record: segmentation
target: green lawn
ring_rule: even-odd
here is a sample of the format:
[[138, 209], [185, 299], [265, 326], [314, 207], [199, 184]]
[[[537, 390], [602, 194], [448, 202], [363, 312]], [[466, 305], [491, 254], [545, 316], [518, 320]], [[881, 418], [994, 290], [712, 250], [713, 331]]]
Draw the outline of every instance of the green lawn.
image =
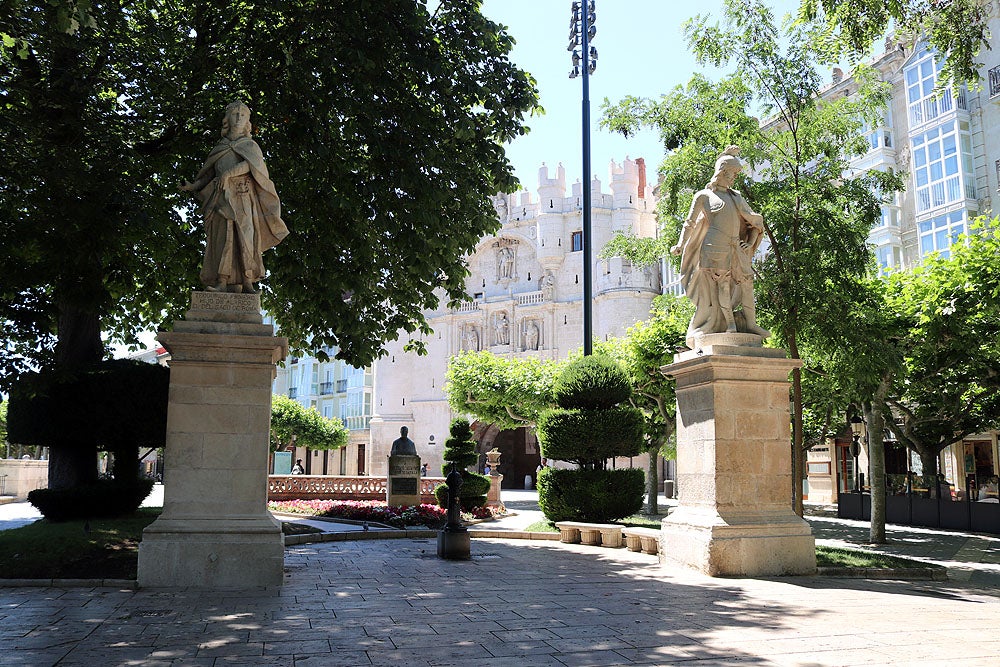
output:
[[942, 566], [918, 561], [860, 550], [821, 546], [816, 545], [817, 567], [873, 568], [884, 568], [903, 569], [920, 568], [943, 569]]
[[[120, 518], [52, 523], [44, 519], [23, 527], [0, 532], [0, 578], [38, 579], [44, 578], [121, 579], [135, 580], [137, 573], [137, 556], [142, 530], [160, 515], [162, 508], [139, 508], [134, 515]], [[285, 535], [322, 532], [312, 527], [283, 521], [282, 528]]]
[[162, 508], [140, 508], [134, 515], [122, 518], [54, 523], [44, 520], [22, 527], [0, 532], [0, 576], [7, 578], [86, 578], [135, 579], [137, 570], [137, 552], [142, 530], [160, 514]]

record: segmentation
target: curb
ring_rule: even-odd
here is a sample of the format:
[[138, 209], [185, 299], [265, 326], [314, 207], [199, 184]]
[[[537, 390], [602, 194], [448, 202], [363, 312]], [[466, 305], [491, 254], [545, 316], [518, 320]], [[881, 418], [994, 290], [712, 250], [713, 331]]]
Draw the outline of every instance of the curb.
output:
[[833, 567], [817, 567], [817, 576], [823, 576], [841, 578], [870, 579], [885, 579], [927, 581], [947, 581], [949, 578], [946, 569], [930, 568], [855, 568]]
[[[429, 538], [436, 537], [439, 531], [430, 529], [410, 530], [395, 529], [364, 532], [355, 531], [339, 533], [322, 533], [285, 536], [285, 546], [290, 546], [314, 543], [382, 539]], [[473, 529], [468, 531], [471, 538], [546, 540], [558, 541], [560, 536], [558, 533], [529, 532], [523, 531], [480, 530]]]

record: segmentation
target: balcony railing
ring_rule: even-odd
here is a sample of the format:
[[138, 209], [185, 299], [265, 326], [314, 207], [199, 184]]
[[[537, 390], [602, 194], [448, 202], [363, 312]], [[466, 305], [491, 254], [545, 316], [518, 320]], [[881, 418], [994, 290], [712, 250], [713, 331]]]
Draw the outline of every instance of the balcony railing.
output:
[[298, 388], [296, 387], [290, 387], [288, 390], [288, 397], [291, 399], [296, 399], [298, 394]]
[[336, 381], [336, 392], [341, 393], [346, 392], [347, 388], [348, 380], [346, 379], [341, 379]]
[[517, 301], [518, 305], [529, 305], [544, 303], [544, 293], [541, 291], [536, 291], [517, 295]]
[[334, 382], [321, 382], [319, 388], [319, 393], [322, 395], [327, 395], [333, 393], [333, 388]]
[[452, 310], [460, 313], [473, 312], [480, 310], [480, 300], [473, 300], [475, 301], [461, 303], [457, 308]]
[[990, 69], [988, 72], [989, 98], [992, 100], [1000, 97], [1000, 64]]

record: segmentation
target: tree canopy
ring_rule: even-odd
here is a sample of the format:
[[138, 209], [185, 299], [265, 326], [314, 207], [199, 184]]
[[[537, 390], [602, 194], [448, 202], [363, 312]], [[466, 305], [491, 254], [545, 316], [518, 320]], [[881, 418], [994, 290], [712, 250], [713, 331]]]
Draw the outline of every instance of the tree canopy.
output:
[[496, 424], [498, 428], [508, 429], [534, 425], [540, 413], [554, 404], [553, 382], [563, 363], [531, 357], [501, 357], [486, 351], [465, 353], [451, 358], [448, 368], [446, 389], [451, 409], [461, 414], [469, 414], [484, 422]]
[[197, 277], [203, 230], [190, 198], [176, 191], [178, 183], [194, 177], [216, 140], [226, 103], [239, 98], [253, 109], [254, 135], [263, 151], [292, 235], [264, 258], [271, 275], [261, 284], [262, 301], [296, 349], [338, 346], [340, 357], [359, 367], [369, 364], [399, 331], [427, 330], [422, 311], [464, 296], [464, 256], [499, 225], [489, 199], [497, 190], [512, 191], [516, 183], [502, 144], [526, 131], [525, 115], [539, 109], [533, 78], [510, 63], [511, 36], [480, 13], [480, 0], [440, 0], [432, 12], [419, 0], [252, 3], [140, 0], [126, 5], [56, 0], [41, 3], [15, 0], [0, 7], [0, 142], [5, 147], [0, 173], [0, 321], [7, 342], [0, 350], [0, 386], [7, 386], [24, 370], [54, 362], [69, 365], [93, 362], [103, 355], [102, 329], [115, 341], [136, 342], [136, 334], [181, 317]]
[[980, 85], [978, 58], [983, 48], [989, 49], [987, 26], [991, 8], [987, 0], [891, 0], [802, 0], [797, 19], [801, 23], [811, 23], [819, 27], [814, 34], [820, 52], [827, 61], [835, 61], [846, 54], [854, 61], [869, 52], [873, 43], [885, 37], [891, 29], [904, 36], [918, 37], [925, 36], [929, 44], [940, 54], [944, 54], [944, 65], [939, 77], [943, 84], [958, 83]]
[[348, 442], [349, 432], [340, 420], [323, 417], [315, 408], [306, 408], [296, 401], [281, 395], [273, 395], [272, 399], [270, 441], [271, 452], [291, 444], [315, 450], [330, 450], [345, 446]]

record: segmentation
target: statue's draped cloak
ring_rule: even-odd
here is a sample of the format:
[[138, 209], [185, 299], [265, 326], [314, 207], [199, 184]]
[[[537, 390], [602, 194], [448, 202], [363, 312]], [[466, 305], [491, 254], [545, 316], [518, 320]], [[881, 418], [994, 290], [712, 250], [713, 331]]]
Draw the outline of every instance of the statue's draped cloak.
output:
[[[278, 244], [289, 232], [280, 216], [280, 203], [274, 184], [270, 179], [260, 148], [251, 137], [242, 137], [235, 140], [223, 139], [210, 153], [194, 182], [208, 182], [198, 193], [206, 226], [207, 240], [201, 278], [204, 284], [213, 285], [220, 281], [220, 275], [227, 275], [229, 284], [240, 284], [246, 281], [256, 282], [264, 277], [262, 253]], [[249, 165], [249, 177], [252, 183], [249, 189], [250, 217], [253, 239], [245, 239], [241, 233], [241, 220], [235, 220], [235, 225], [228, 222], [234, 218], [231, 202], [239, 196], [235, 191], [237, 181], [245, 176], [235, 177], [217, 187], [216, 163], [231, 150]], [[232, 268], [234, 262], [240, 267], [242, 275], [236, 275]], [[242, 229], [249, 229], [249, 225], [243, 224]], [[241, 247], [247, 242], [250, 247]]]
[[[699, 335], [726, 331], [727, 325], [724, 313], [718, 303], [717, 272], [702, 265], [702, 247], [711, 224], [710, 212], [703, 207], [695, 214], [699, 196], [717, 196], [713, 189], [706, 189], [695, 194], [688, 220], [680, 270], [680, 281], [685, 293], [697, 309], [690, 323], [687, 336], [689, 346]], [[744, 224], [739, 238], [750, 243], [749, 251], [742, 257], [733, 256], [733, 261], [740, 264], [729, 268], [733, 275], [720, 277], [732, 281], [730, 309], [741, 304], [742, 288], [752, 288], [749, 260], [759, 247], [763, 234], [748, 235], [748, 228], [753, 226], [747, 216], [755, 215], [738, 192], [730, 189], [726, 191], [731, 197]]]

